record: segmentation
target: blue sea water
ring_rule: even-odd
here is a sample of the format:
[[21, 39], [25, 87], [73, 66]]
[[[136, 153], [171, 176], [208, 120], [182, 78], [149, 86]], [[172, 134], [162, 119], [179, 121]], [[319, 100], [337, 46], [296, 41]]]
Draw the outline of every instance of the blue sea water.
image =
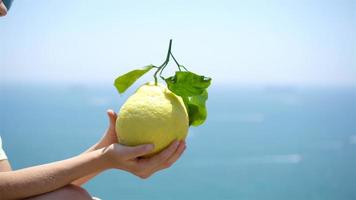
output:
[[[299, 200], [303, 199], [314, 200], [339, 200], [356, 199], [356, 89], [339, 87], [329, 88], [302, 88], [284, 87], [238, 88], [223, 86], [211, 88], [208, 104], [209, 116], [205, 125], [190, 129], [186, 153], [174, 166], [153, 176], [149, 179], [143, 180], [123, 171], [111, 170], [103, 173], [84, 186], [91, 194], [106, 200], [118, 199], [230, 199]], [[1, 85], [0, 90], [0, 133], [13, 168], [17, 169], [67, 158], [80, 153], [93, 144], [99, 139], [107, 126], [106, 109], [111, 108], [118, 110], [129, 94], [119, 96], [112, 86], [55, 86]]]

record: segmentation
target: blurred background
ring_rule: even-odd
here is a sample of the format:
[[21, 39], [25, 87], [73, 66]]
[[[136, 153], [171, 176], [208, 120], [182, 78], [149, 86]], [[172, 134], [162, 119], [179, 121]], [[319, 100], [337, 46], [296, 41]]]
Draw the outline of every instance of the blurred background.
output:
[[[173, 52], [179, 62], [194, 72], [212, 77], [213, 81], [209, 90], [208, 119], [203, 126], [190, 129], [186, 154], [171, 168], [159, 173], [147, 180], [142, 180], [124, 172], [111, 170], [102, 174], [85, 186], [91, 194], [106, 199], [339, 199], [356, 199], [356, 193], [356, 29], [356, 1], [351, 0], [247, 1], [177, 1], [87, 1], [22, 0], [14, 2], [8, 16], [0, 18], [0, 132], [4, 147], [13, 166], [17, 169], [71, 157], [83, 151], [99, 139], [107, 126], [106, 109], [111, 108], [118, 111], [123, 103], [139, 85], [152, 80], [152, 73], [146, 76], [123, 95], [119, 95], [113, 86], [113, 81], [117, 76], [135, 68], [151, 64], [158, 65], [164, 61], [169, 39], [173, 38]], [[165, 76], [171, 75], [175, 69], [173, 62], [165, 72]]]

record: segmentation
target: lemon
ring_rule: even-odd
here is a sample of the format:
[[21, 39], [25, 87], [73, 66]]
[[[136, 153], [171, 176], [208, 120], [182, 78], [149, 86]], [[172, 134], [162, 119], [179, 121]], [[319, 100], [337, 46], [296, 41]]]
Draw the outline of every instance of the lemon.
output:
[[147, 83], [142, 86], [131, 96], [128, 99], [121, 108], [116, 123], [116, 132], [120, 143], [125, 145], [132, 146], [143, 144], [154, 144], [154, 150], [148, 156], [157, 153], [166, 147], [175, 139], [181, 140], [187, 136], [189, 125], [189, 120], [187, 111], [182, 98], [174, 94], [166, 87], [160, 84], [156, 85], [153, 83]]

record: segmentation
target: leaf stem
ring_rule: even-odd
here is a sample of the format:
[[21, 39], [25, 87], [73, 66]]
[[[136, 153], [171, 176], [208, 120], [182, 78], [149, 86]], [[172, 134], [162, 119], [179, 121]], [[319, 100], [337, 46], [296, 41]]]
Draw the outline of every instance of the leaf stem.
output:
[[163, 80], [165, 78], [161, 76], [163, 75], [161, 75], [163, 70], [167, 65], [168, 64], [171, 53], [172, 41], [172, 39], [170, 39], [168, 51], [166, 59], [162, 65], [160, 65], [154, 74], [155, 84], [156, 85], [158, 84], [157, 80], [157, 76], [158, 72], [160, 76]]
[[171, 51], [170, 54], [172, 57], [174, 61], [178, 67], [179, 71], [181, 71], [180, 65], [179, 64], [173, 55]]
[[188, 71], [190, 70], [186, 70], [188, 69], [182, 65], [179, 64], [175, 58], [172, 52], [171, 51], [171, 56], [177, 65], [179, 70], [180, 71], [181, 71], [181, 67], [182, 68], [187, 71]]
[[169, 62], [165, 63], [164, 67], [163, 65], [161, 70], [160, 72], [159, 75], [164, 81], [164, 77], [162, 75], [163, 70], [164, 70], [168, 63]]
[[187, 69], [187, 68], [182, 65], [179, 66], [183, 68], [188, 72], [190, 71], [188, 70]]

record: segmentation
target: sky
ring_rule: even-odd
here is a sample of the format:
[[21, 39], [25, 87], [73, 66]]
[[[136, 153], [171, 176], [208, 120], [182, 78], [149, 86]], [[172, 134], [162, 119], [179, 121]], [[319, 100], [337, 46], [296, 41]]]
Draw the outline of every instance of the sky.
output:
[[[162, 63], [166, 55], [169, 39], [173, 39], [173, 52], [178, 61], [193, 72], [212, 77], [213, 83], [225, 85], [332, 85], [356, 86], [356, 0], [278, 0], [262, 1], [252, 0], [248, 1], [226, 0], [215, 1], [203, 0], [188, 1], [178, 0], [123, 1], [115, 0], [98, 1], [90, 0], [78, 0], [74, 1], [64, 0], [15, 0], [8, 16], [0, 18], [0, 83], [34, 83], [85, 84], [112, 83], [117, 76], [137, 68], [150, 64], [158, 65]], [[164, 75], [169, 77], [176, 69], [172, 62]], [[150, 74], [144, 79], [151, 80]]]

